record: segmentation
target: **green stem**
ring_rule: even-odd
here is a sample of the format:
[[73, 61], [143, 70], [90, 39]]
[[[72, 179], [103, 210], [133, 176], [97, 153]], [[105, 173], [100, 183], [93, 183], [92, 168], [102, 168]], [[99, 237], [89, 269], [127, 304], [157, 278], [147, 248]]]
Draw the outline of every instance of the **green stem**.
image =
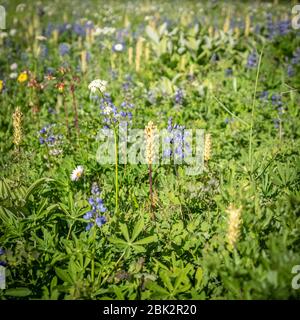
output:
[[222, 108], [235, 118], [237, 119], [246, 125], [249, 126], [249, 124], [242, 119], [240, 118], [229, 110], [218, 98], [213, 95], [212, 95], [215, 100], [219, 103]]
[[91, 279], [92, 283], [94, 283], [95, 275], [95, 253], [96, 237], [96, 223], [93, 227], [93, 239], [92, 243], [93, 247], [92, 253], [91, 270]]
[[253, 171], [253, 153], [252, 146], [253, 134], [253, 130], [254, 114], [256, 101], [256, 97], [258, 82], [260, 70], [261, 62], [264, 48], [263, 48], [260, 54], [258, 66], [256, 76], [255, 86], [252, 103], [251, 118], [250, 128], [249, 141], [249, 160], [250, 164], [251, 172]]
[[67, 241], [69, 239], [71, 232], [72, 226], [73, 228], [73, 223], [70, 223], [70, 225], [67, 236]]
[[114, 135], [115, 153], [115, 211], [117, 215], [118, 213], [118, 202], [119, 194], [118, 177], [118, 142], [116, 128], [114, 128]]
[[119, 258], [111, 272], [109, 272], [103, 280], [100, 286], [101, 288], [103, 285], [107, 280], [111, 274], [117, 267], [120, 262], [124, 256], [126, 252], [126, 249]]

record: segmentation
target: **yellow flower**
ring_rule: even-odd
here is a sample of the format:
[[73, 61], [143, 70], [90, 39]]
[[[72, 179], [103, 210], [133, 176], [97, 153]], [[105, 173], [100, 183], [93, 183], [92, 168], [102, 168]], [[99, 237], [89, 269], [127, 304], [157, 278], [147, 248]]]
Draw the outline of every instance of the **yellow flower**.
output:
[[21, 72], [23, 73], [20, 73], [17, 79], [18, 82], [21, 83], [22, 83], [28, 80], [28, 76], [26, 72]]
[[18, 106], [13, 114], [13, 131], [14, 135], [13, 138], [13, 142], [17, 147], [21, 144], [22, 138], [22, 119], [23, 115], [19, 107]]
[[153, 163], [155, 156], [155, 137], [158, 132], [158, 130], [156, 126], [154, 125], [152, 121], [150, 121], [146, 127], [144, 133], [145, 131], [146, 143], [146, 159], [148, 164], [150, 165]]
[[206, 135], [205, 133], [204, 151], [204, 160], [207, 161], [211, 158], [211, 148], [212, 150], [211, 141], [211, 134], [207, 133]]
[[231, 250], [235, 247], [236, 243], [237, 242], [240, 235], [240, 231], [242, 223], [241, 213], [242, 209], [242, 207], [236, 207], [232, 204], [230, 204], [230, 205], [226, 211], [229, 215], [228, 219], [228, 223], [227, 240], [229, 245], [229, 249]]
[[2, 92], [4, 85], [4, 84], [2, 80], [0, 80], [0, 92]]

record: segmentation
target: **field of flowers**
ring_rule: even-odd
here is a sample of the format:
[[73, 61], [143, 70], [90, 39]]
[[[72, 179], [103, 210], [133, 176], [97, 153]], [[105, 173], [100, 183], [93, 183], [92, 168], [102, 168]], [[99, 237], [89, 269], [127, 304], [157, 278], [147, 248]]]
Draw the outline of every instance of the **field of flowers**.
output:
[[0, 299], [294, 299], [300, 298], [299, 280], [300, 264], [300, 76], [300, 30], [292, 26], [294, 2], [266, 1], [92, 1], [24, 1], [5, 0], [1, 3], [6, 12], [6, 29], [0, 30], [0, 266], [5, 285], [0, 292]]

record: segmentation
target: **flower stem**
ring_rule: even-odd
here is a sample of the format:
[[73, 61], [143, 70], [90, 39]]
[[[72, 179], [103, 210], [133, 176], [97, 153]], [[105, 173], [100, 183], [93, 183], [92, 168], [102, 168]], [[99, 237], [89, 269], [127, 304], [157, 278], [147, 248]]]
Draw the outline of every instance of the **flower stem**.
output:
[[73, 107], [75, 115], [75, 126], [77, 131], [77, 135], [79, 138], [79, 132], [78, 117], [78, 113], [76, 100], [75, 93], [75, 86], [73, 83], [71, 86], [72, 99], [73, 103]]
[[149, 164], [149, 187], [150, 197], [151, 207], [152, 219], [155, 219], [155, 216], [153, 210], [154, 210], [153, 197], [153, 188], [152, 171], [152, 164]]
[[118, 142], [116, 128], [114, 128], [114, 135], [115, 153], [115, 211], [117, 215], [118, 213], [118, 202], [119, 194], [118, 177]]
[[68, 113], [68, 109], [67, 105], [65, 101], [65, 97], [63, 94], [62, 99], [62, 101], [64, 109], [65, 115], [65, 120], [67, 132], [67, 136], [69, 139], [69, 126]]
[[255, 85], [252, 102], [251, 117], [250, 127], [249, 140], [249, 161], [250, 165], [251, 173], [253, 172], [253, 146], [252, 148], [253, 140], [253, 133], [254, 117], [256, 102], [256, 96], [258, 84], [259, 77], [261, 64], [264, 47], [263, 47], [259, 57], [259, 60], [257, 69]]
[[93, 247], [92, 252], [91, 269], [91, 279], [92, 283], [94, 283], [95, 275], [95, 253], [96, 237], [96, 223], [93, 227], [93, 238], [92, 245]]

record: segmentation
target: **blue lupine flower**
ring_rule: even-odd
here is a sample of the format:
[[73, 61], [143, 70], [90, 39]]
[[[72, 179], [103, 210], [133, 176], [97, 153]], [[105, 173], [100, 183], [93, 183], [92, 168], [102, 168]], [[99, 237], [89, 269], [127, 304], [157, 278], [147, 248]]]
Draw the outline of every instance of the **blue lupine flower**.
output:
[[183, 104], [184, 94], [183, 95], [183, 90], [179, 88], [179, 89], [176, 90], [174, 97], [175, 103], [179, 105]]
[[94, 182], [92, 185], [91, 192], [93, 195], [100, 195], [100, 189], [98, 185], [96, 185], [98, 184]]
[[77, 23], [76, 22], [73, 26], [73, 32], [77, 34], [79, 36], [84, 37], [86, 34], [86, 32], [83, 26]]
[[281, 20], [283, 21], [279, 21], [278, 26], [279, 35], [286, 35], [290, 30], [290, 21], [288, 20]]
[[93, 227], [93, 223], [91, 222], [89, 222], [86, 227], [86, 231], [88, 231]]
[[85, 220], [89, 221], [86, 227], [87, 231], [91, 229], [95, 224], [100, 227], [107, 222], [106, 218], [101, 214], [107, 211], [107, 208], [104, 206], [103, 199], [99, 197], [100, 195], [100, 189], [98, 185], [94, 182], [92, 185], [91, 189], [92, 197], [89, 198], [88, 201], [92, 208], [92, 210], [87, 212], [83, 217]]
[[45, 134], [47, 131], [47, 127], [43, 127], [39, 132], [41, 133], [39, 134]]
[[68, 55], [70, 51], [70, 46], [66, 43], [63, 43], [59, 44], [59, 55], [62, 56]]
[[95, 205], [95, 201], [94, 198], [89, 198], [88, 201], [91, 206]]
[[97, 217], [95, 221], [97, 225], [97, 226], [101, 227], [103, 225], [107, 222], [106, 218], [103, 216], [99, 217]]
[[90, 220], [92, 218], [93, 214], [93, 212], [91, 211], [88, 212], [82, 217], [86, 220]]
[[122, 85], [122, 87], [124, 91], [125, 92], [129, 91], [130, 87], [131, 84], [127, 81], [128, 82], [124, 82]]
[[277, 94], [274, 94], [271, 96], [271, 100], [273, 105], [279, 107], [283, 105], [281, 104], [283, 104], [281, 100], [281, 96]]
[[53, 127], [56, 125], [45, 125], [39, 132], [39, 141], [41, 145], [47, 145], [47, 147], [52, 148], [62, 143], [63, 135], [59, 134], [54, 134], [53, 131]]
[[273, 119], [274, 126], [277, 130], [279, 128], [280, 124], [280, 119]]
[[53, 145], [54, 144], [56, 140], [55, 136], [52, 135], [50, 136], [47, 138], [46, 137], [46, 142], [50, 143], [49, 144], [49, 145]]
[[262, 100], [266, 100], [267, 99], [269, 94], [268, 91], [262, 91], [260, 95], [260, 99]]
[[284, 108], [281, 106], [277, 108], [278, 114], [281, 115], [284, 113]]
[[54, 23], [48, 23], [48, 24], [45, 30], [44, 35], [45, 36], [48, 38], [51, 37], [52, 33], [55, 29], [54, 25], [52, 24]]
[[273, 22], [272, 14], [270, 13], [268, 13], [266, 19], [267, 19], [266, 26], [268, 40], [269, 38], [270, 40], [275, 36], [276, 32], [275, 26]]
[[253, 52], [249, 54], [247, 61], [247, 65], [245, 66], [249, 69], [252, 69], [256, 67], [258, 62], [258, 58], [256, 53], [254, 50]]
[[[185, 128], [186, 127], [175, 124], [174, 127], [172, 123], [172, 119], [171, 116], [168, 120], [168, 129], [167, 127], [168, 134], [165, 138], [165, 142], [169, 144], [170, 148], [164, 150], [163, 156], [168, 158], [173, 155], [176, 159], [180, 159], [183, 160], [185, 156], [184, 152], [187, 151], [189, 154], [191, 151], [190, 146], [186, 140], [185, 142]], [[173, 148], [174, 150], [175, 148], [174, 153], [173, 152]]]
[[40, 144], [44, 144], [45, 142], [44, 138], [40, 137], [39, 136], [39, 140]]
[[69, 27], [69, 24], [68, 23], [64, 23], [62, 24], [57, 26], [57, 27], [59, 34], [62, 34], [68, 31]]
[[5, 252], [6, 251], [2, 248], [0, 248], [0, 255], [3, 255]]

